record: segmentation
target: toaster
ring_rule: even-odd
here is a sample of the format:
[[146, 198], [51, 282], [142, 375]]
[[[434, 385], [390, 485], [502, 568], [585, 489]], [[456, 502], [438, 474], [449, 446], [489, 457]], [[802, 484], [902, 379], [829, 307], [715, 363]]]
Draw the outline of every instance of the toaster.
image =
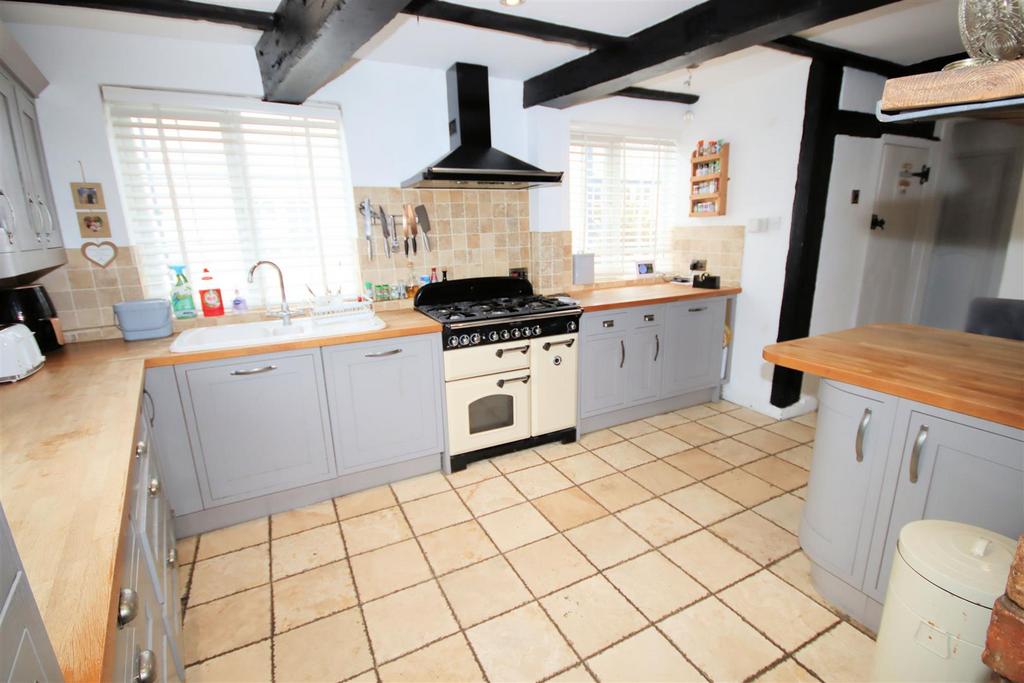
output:
[[42, 367], [45, 358], [41, 353], [33, 332], [24, 325], [20, 324], [0, 325], [0, 383], [15, 382], [33, 374]]

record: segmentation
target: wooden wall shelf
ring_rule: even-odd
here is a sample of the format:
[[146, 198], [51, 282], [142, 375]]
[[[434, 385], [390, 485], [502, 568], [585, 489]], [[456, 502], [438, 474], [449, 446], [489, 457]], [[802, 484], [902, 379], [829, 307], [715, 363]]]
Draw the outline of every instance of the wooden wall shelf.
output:
[[[690, 193], [690, 217], [699, 217], [722, 216], [726, 214], [727, 202], [729, 143], [723, 143], [719, 152], [711, 155], [691, 156]], [[705, 172], [716, 165], [717, 169], [710, 173]], [[706, 187], [704, 183], [710, 183], [712, 187]], [[708, 204], [712, 208], [705, 208]]]
[[990, 112], [980, 105], [1005, 101], [1012, 105], [1024, 96], [1024, 58], [1013, 61], [969, 66], [957, 69], [890, 79], [886, 81], [879, 109], [882, 114], [959, 107], [968, 109], [957, 113], [963, 116], [971, 116], [970, 105], [978, 105], [979, 116], [993, 116], [999, 118], [1024, 118], [1024, 108], [1017, 104], [1006, 109]]

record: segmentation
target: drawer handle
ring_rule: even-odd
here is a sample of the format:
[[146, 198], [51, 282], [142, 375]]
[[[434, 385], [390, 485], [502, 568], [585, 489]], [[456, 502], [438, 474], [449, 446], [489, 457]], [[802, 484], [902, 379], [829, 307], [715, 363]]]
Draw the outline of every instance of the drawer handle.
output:
[[136, 591], [130, 588], [121, 588], [119, 595], [117, 622], [118, 628], [122, 628], [134, 620], [137, 615], [138, 609], [138, 595]]
[[707, 306], [702, 306], [704, 307], [699, 307], [689, 308], [688, 311], [691, 312], [699, 312], [707, 310]]
[[155, 403], [149, 391], [145, 389], [143, 391], [143, 398], [149, 403], [150, 411], [149, 421], [150, 427], [153, 427], [155, 423]]
[[172, 567], [176, 565], [177, 561], [177, 557], [176, 548], [172, 548], [168, 550], [167, 560], [167, 564]]
[[553, 342], [545, 342], [542, 348], [546, 351], [550, 350], [554, 346], [564, 345], [568, 348], [571, 348], [575, 342], [575, 339], [569, 339]]
[[526, 385], [530, 379], [530, 375], [526, 375], [524, 376], [506, 379], [501, 379], [497, 380], [497, 386], [502, 389], [506, 383], [517, 382], [521, 382]]
[[865, 408], [864, 413], [860, 421], [856, 435], [855, 444], [856, 462], [863, 462], [864, 458], [863, 446], [864, 444], [864, 439], [872, 417], [872, 412], [870, 408]]
[[619, 367], [620, 369], [624, 367], [624, 364], [626, 356], [624, 341], [620, 339], [620, 345], [621, 355]]
[[522, 346], [512, 347], [504, 349], [500, 349], [496, 350], [495, 354], [497, 358], [501, 359], [506, 352], [511, 352], [518, 351], [525, 355], [529, 351], [530, 347], [528, 344]]
[[147, 489], [148, 493], [152, 498], [159, 494], [161, 488], [161, 484], [157, 478], [153, 478], [149, 483]]
[[139, 458], [145, 456], [148, 451], [148, 446], [146, 442], [140, 440], [137, 444], [135, 449], [136, 457]]
[[915, 484], [918, 480], [920, 455], [926, 443], [928, 432], [928, 427], [922, 424], [916, 437], [912, 450], [909, 466], [909, 481]]
[[655, 336], [656, 346], [655, 352], [653, 360], [656, 362], [658, 359], [660, 352], [660, 337], [657, 333]]
[[655, 314], [645, 314], [644, 317], [644, 321], [647, 322], [651, 322], [655, 321]]
[[602, 326], [605, 328], [613, 328], [615, 324], [615, 320], [606, 320], [602, 322]]
[[233, 371], [230, 374], [234, 376], [245, 376], [266, 373], [277, 369], [277, 365], [269, 365], [260, 367]]
[[370, 353], [365, 355], [365, 357], [370, 358], [375, 358], [392, 356], [402, 353], [402, 348], [390, 349], [392, 350]]
[[137, 670], [135, 679], [137, 683], [153, 683], [156, 679], [156, 656], [153, 651], [147, 649], [139, 652], [137, 656]]

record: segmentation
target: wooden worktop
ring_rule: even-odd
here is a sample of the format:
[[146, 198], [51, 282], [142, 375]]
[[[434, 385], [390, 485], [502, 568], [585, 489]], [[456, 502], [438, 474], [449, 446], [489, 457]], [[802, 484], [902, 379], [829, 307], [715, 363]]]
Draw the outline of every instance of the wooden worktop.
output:
[[659, 284], [604, 288], [571, 293], [572, 298], [578, 301], [586, 312], [645, 305], [663, 304], [676, 301], [737, 295], [743, 290], [738, 287], [724, 287], [720, 289], [706, 289], [694, 288], [689, 285], [681, 285], [666, 283]]
[[765, 346], [763, 354], [765, 359], [778, 365], [912, 400], [1017, 428], [1024, 428], [1024, 342], [921, 326], [897, 324], [872, 325]]
[[441, 326], [413, 310], [380, 312], [388, 327], [368, 333], [306, 340], [257, 347], [182, 354], [169, 353], [171, 338], [138, 342], [108, 341], [73, 344], [47, 355], [46, 365], [33, 376], [12, 385], [0, 385], [0, 499], [66, 681], [103, 681], [103, 657], [116, 634], [112, 627], [119, 580], [118, 547], [126, 520], [126, 500], [134, 458], [135, 429], [146, 367], [183, 363], [438, 332]]

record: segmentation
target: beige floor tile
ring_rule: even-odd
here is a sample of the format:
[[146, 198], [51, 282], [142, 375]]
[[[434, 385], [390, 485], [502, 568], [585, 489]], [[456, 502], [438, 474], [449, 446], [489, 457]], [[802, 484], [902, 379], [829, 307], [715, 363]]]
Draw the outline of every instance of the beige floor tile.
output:
[[776, 457], [806, 470], [810, 469], [813, 456], [813, 448], [808, 445], [801, 445], [794, 448], [779, 452]]
[[533, 448], [541, 457], [550, 462], [559, 460], [574, 455], [581, 453], [585, 450], [583, 446], [578, 441], [567, 444], [557, 443], [559, 442], [544, 444]]
[[430, 581], [362, 605], [374, 653], [378, 663], [387, 662], [435, 640], [451, 634], [458, 630], [458, 626], [436, 582]]
[[684, 452], [666, 457], [664, 461], [695, 479], [704, 479], [732, 468], [730, 464], [709, 454], [701, 449], [692, 449]]
[[778, 434], [768, 431], [764, 428], [761, 428], [740, 434], [735, 437], [738, 441], [754, 447], [768, 454], [772, 454], [792, 448], [798, 444], [794, 441]]
[[628, 470], [625, 474], [645, 488], [657, 495], [661, 495], [670, 491], [675, 490], [694, 483], [694, 479], [672, 466], [662, 461], [656, 461]]
[[675, 411], [666, 413], [646, 418], [645, 421], [653, 425], [659, 429], [665, 429], [679, 425], [689, 421]]
[[176, 540], [176, 546], [177, 564], [180, 566], [191, 564], [195, 559], [197, 545], [199, 536], [198, 535]]
[[420, 542], [429, 562], [437, 574], [443, 574], [488, 558], [497, 554], [497, 549], [476, 521], [471, 520], [457, 525], [436, 531], [419, 537]]
[[269, 538], [268, 523], [266, 516], [257, 519], [202, 534], [200, 538], [196, 559], [200, 560], [234, 551], [242, 548], [267, 542]]
[[547, 679], [546, 683], [594, 683], [595, 680], [589, 673], [583, 665], [577, 665], [551, 678]]
[[488, 534], [501, 551], [504, 552], [556, 533], [556, 529], [535, 509], [528, 503], [524, 503], [517, 506], [483, 516], [478, 520]]
[[810, 574], [810, 560], [803, 552], [799, 551], [787, 557], [772, 564], [769, 568], [772, 572], [803, 593], [820, 604], [829, 607], [827, 603], [814, 586]]
[[339, 519], [343, 520], [394, 506], [398, 504], [389, 486], [380, 486], [339, 497], [334, 499], [335, 505]]
[[191, 564], [183, 565], [177, 565], [179, 597], [183, 597], [188, 594], [193, 567]]
[[691, 604], [706, 596], [709, 592], [662, 555], [656, 552], [650, 552], [605, 571], [606, 577], [646, 616], [653, 621], [659, 620], [674, 611]]
[[625, 470], [655, 460], [654, 456], [630, 441], [623, 441], [594, 450], [594, 454], [618, 470]]
[[274, 637], [274, 657], [275, 681], [307, 681], [311, 683], [330, 680], [342, 680], [373, 667], [373, 659], [364, 630], [363, 619], [358, 609], [351, 609]]
[[418, 683], [433, 681], [448, 683], [461, 683], [484, 682], [484, 677], [463, 634], [458, 633], [383, 666], [379, 669], [380, 678], [383, 683], [399, 682]]
[[337, 562], [273, 582], [273, 590], [275, 632], [282, 632], [332, 613], [355, 606], [358, 602], [349, 567], [346, 562]]
[[508, 560], [533, 594], [537, 596], [545, 595], [596, 573], [594, 568], [581, 553], [574, 548], [563, 536], [555, 535], [509, 552], [506, 556]]
[[579, 487], [574, 487], [533, 500], [534, 506], [559, 530], [566, 530], [596, 519], [609, 513]]
[[573, 486], [572, 482], [564, 476], [556, 469], [549, 464], [542, 465], [510, 473], [506, 476], [527, 499], [534, 499]]
[[743, 469], [785, 490], [792, 490], [803, 486], [807, 484], [809, 476], [808, 470], [799, 467], [777, 457], [773, 456], [749, 464], [744, 466]]
[[634, 438], [641, 435], [650, 433], [657, 430], [657, 427], [643, 420], [637, 420], [632, 422], [622, 424], [610, 428], [613, 432], [626, 439]]
[[731, 412], [740, 409], [741, 406], [726, 400], [721, 400], [705, 404], [707, 406], [719, 412]]
[[505, 474], [541, 464], [545, 461], [538, 453], [531, 449], [527, 449], [493, 458], [489, 461], [500, 471]]
[[682, 452], [691, 448], [690, 444], [686, 443], [666, 432], [658, 431], [638, 437], [631, 440], [635, 445], [639, 446], [649, 453], [659, 458], [665, 457], [677, 453]]
[[790, 421], [813, 428], [816, 428], [816, 422], [817, 412], [811, 412], [794, 418]]
[[604, 429], [586, 434], [579, 439], [579, 443], [586, 448], [591, 450], [606, 446], [623, 440], [623, 438], [614, 432], [608, 429]]
[[484, 670], [491, 681], [537, 681], [573, 665], [578, 659], [538, 604], [532, 603], [469, 629], [466, 634]]
[[799, 443], [806, 443], [814, 440], [815, 436], [815, 428], [811, 427], [792, 421], [787, 420], [770, 425], [765, 427], [765, 429], [790, 439]]
[[472, 515], [462, 502], [458, 494], [450, 490], [446, 492], [404, 503], [402, 505], [414, 533], [418, 535], [427, 533], [471, 519]]
[[474, 515], [479, 516], [502, 509], [524, 502], [524, 498], [506, 478], [500, 477], [490, 479], [458, 489], [457, 493]]
[[700, 424], [726, 436], [732, 436], [753, 429], [753, 426], [726, 413], [720, 413], [716, 415], [696, 421]]
[[539, 600], [544, 608], [581, 657], [587, 657], [632, 633], [641, 630], [647, 625], [647, 621], [637, 609], [628, 603], [607, 579], [599, 574]]
[[653, 499], [621, 511], [615, 514], [619, 518], [650, 543], [655, 546], [659, 546], [698, 530], [700, 526], [661, 499]]
[[731, 417], [736, 418], [757, 427], [762, 427], [776, 422], [776, 419], [764, 414], [748, 408], [740, 408], [728, 413]]
[[350, 559], [352, 571], [361, 601], [366, 602], [432, 578], [431, 571], [415, 539], [405, 541], [356, 556]]
[[623, 522], [612, 516], [608, 516], [565, 532], [566, 537], [599, 569], [603, 569], [650, 550], [649, 544], [626, 526]]
[[480, 482], [500, 475], [500, 473], [489, 460], [483, 460], [468, 464], [465, 470], [446, 475], [450, 485], [457, 488]]
[[378, 683], [377, 673], [376, 669], [373, 669], [348, 679], [346, 679], [345, 683]]
[[751, 560], [708, 532], [700, 531], [661, 548], [661, 552], [699, 582], [712, 591], [716, 591], [757, 571], [760, 567]]
[[412, 533], [399, 507], [391, 507], [341, 521], [341, 526], [348, 552], [352, 555], [370, 550], [411, 537]]
[[719, 440], [725, 437], [720, 433], [696, 422], [691, 422], [685, 424], [670, 428], [665, 431], [687, 443], [697, 447], [702, 446], [703, 444]]
[[705, 679], [701, 675], [656, 629], [648, 628], [590, 659], [587, 663], [603, 683], [635, 683], [639, 681], [650, 682], [656, 681], [660, 682], [703, 683]]
[[277, 579], [344, 558], [345, 552], [339, 528], [335, 524], [313, 529], [273, 541], [272, 550], [272, 576]]
[[190, 590], [190, 604], [198, 604], [206, 602], [269, 582], [270, 578], [269, 571], [270, 564], [269, 545], [265, 543], [258, 546], [247, 548], [196, 562]]
[[846, 623], [840, 625], [803, 648], [794, 655], [797, 661], [827, 683], [858, 683], [872, 680], [875, 642], [852, 626]]
[[183, 647], [185, 664], [188, 665], [269, 637], [271, 633], [271, 608], [270, 585], [252, 589], [186, 610], [183, 627]]
[[817, 683], [818, 679], [792, 659], [787, 659], [769, 670], [757, 677], [753, 683]]
[[251, 683], [257, 681], [272, 681], [271, 666], [271, 643], [268, 639], [190, 667], [186, 670], [186, 677], [189, 683]]
[[609, 511], [614, 512], [651, 498], [652, 494], [632, 480], [620, 473], [592, 481], [580, 485], [583, 490]]
[[438, 580], [450, 604], [463, 628], [467, 628], [526, 603], [533, 598], [504, 557], [496, 557], [443, 576]]
[[786, 494], [756, 506], [753, 510], [782, 527], [794, 535], [798, 535], [804, 501], [790, 494]]
[[703, 450], [733, 466], [740, 466], [766, 457], [765, 453], [753, 447], [730, 438], [704, 445]]
[[717, 475], [704, 481], [706, 485], [747, 507], [759, 504], [769, 499], [782, 494], [782, 490], [747, 472], [737, 469]]
[[790, 493], [806, 501], [807, 493], [807, 486], [805, 486], [794, 490]]
[[338, 522], [332, 500], [322, 502], [273, 515], [271, 519], [271, 528], [272, 536], [274, 539], [313, 528]]
[[695, 420], [713, 416], [719, 412], [705, 404], [702, 404], [675, 411], [676, 414], [688, 420]]
[[667, 502], [701, 525], [707, 525], [713, 523], [743, 510], [742, 506], [702, 483], [698, 483], [664, 495], [663, 500]]
[[589, 452], [585, 452], [554, 462], [554, 466], [575, 483], [581, 484], [616, 472], [608, 463]]
[[837, 617], [768, 571], [762, 570], [719, 593], [718, 597], [764, 634], [787, 651], [793, 651], [838, 621]]
[[433, 472], [428, 474], [392, 483], [391, 486], [398, 501], [403, 502], [425, 497], [447, 491], [451, 488], [442, 472]]
[[740, 514], [718, 523], [710, 528], [714, 533], [756, 561], [764, 565], [791, 553], [799, 547], [797, 537], [749, 510]]
[[781, 651], [714, 597], [710, 597], [664, 620], [659, 626], [687, 657], [714, 680], [739, 681], [748, 678], [783, 655]]

